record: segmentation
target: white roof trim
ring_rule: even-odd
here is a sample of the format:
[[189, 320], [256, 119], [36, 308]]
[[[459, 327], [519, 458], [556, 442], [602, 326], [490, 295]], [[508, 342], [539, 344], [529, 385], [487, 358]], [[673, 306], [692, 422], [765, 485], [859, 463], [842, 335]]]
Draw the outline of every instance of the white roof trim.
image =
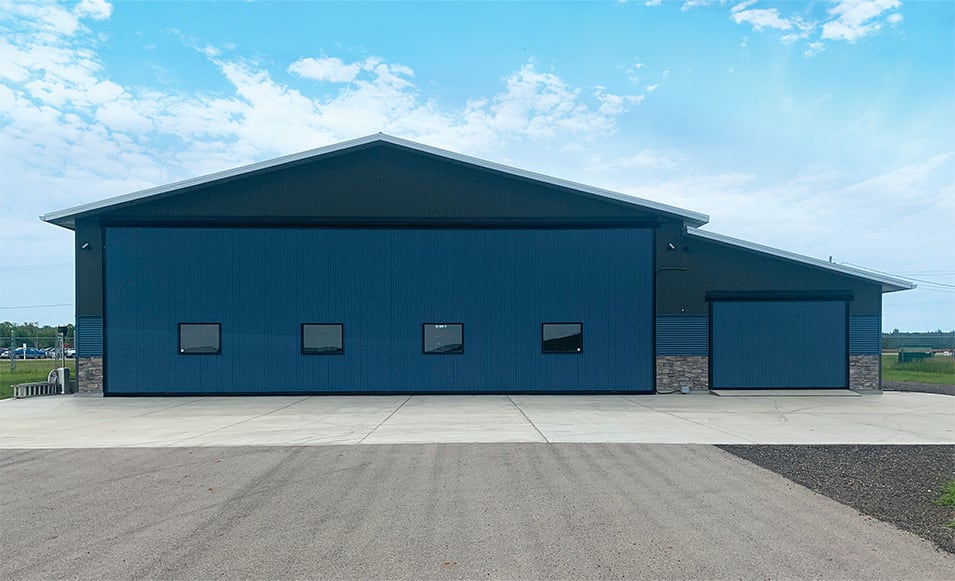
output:
[[689, 227], [685, 230], [688, 235], [707, 240], [733, 246], [822, 269], [871, 281], [881, 283], [883, 292], [891, 292], [916, 288], [916, 284], [907, 280], [880, 273], [833, 263], [826, 261], [734, 238], [724, 235]]
[[598, 197], [622, 202], [679, 218], [691, 226], [700, 226], [710, 221], [707, 215], [608, 190], [548, 176], [469, 156], [440, 149], [384, 134], [376, 134], [294, 154], [151, 188], [41, 215], [41, 220], [53, 223], [66, 221], [63, 225], [72, 225], [75, 216], [114, 206], [118, 206], [136, 202], [184, 188], [197, 186], [332, 153], [350, 148], [375, 142], [385, 142], [464, 163], [560, 187], [567, 188]]

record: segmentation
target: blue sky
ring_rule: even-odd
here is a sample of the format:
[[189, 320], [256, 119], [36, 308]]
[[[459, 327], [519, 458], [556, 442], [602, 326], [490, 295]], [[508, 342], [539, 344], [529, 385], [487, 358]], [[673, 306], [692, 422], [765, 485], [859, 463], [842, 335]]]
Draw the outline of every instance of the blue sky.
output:
[[111, 196], [382, 131], [427, 144], [707, 213], [710, 230], [807, 255], [923, 280], [918, 290], [885, 295], [884, 327], [913, 331], [955, 328], [955, 3], [890, 0], [839, 0], [803, 3], [750, 1], [320, 3], [314, 2], [83, 2], [47, 3], [0, 0], [0, 258], [0, 320], [60, 323], [73, 320], [72, 241], [68, 231], [38, 221], [38, 215]]

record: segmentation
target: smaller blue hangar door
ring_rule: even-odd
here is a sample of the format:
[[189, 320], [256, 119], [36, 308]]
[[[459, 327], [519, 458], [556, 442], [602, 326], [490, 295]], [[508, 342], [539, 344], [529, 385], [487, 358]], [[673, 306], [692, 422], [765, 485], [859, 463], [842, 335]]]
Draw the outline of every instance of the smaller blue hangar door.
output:
[[848, 388], [848, 328], [847, 302], [843, 300], [711, 300], [710, 384], [712, 389]]

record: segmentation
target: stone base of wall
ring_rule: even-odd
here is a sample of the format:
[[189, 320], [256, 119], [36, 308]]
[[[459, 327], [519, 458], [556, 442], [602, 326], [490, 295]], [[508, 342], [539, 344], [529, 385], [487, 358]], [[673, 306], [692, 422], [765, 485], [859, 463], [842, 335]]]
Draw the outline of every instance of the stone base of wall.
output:
[[849, 360], [849, 387], [853, 390], [881, 390], [881, 355], [850, 355]]
[[78, 392], [103, 392], [103, 359], [100, 357], [89, 357], [87, 358], [77, 358], [77, 386]]
[[704, 391], [708, 389], [708, 356], [683, 356], [683, 355], [656, 356], [656, 391], [664, 391], [679, 390], [685, 386], [694, 391]]

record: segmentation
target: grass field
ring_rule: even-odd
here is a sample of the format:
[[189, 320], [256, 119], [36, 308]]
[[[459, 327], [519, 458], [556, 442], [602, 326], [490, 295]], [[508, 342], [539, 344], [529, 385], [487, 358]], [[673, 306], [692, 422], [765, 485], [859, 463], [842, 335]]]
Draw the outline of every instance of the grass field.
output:
[[882, 354], [882, 381], [891, 381], [955, 385], [955, 358], [948, 356], [938, 356], [927, 359], [902, 364], [898, 363], [897, 354]]
[[[930, 359], [903, 364], [897, 364], [897, 354], [883, 354], [882, 359], [883, 381], [892, 381], [955, 385], [955, 358], [938, 356]], [[10, 360], [0, 360], [0, 399], [12, 397], [14, 384], [22, 383], [44, 381], [52, 369], [59, 364], [53, 360], [20, 360], [16, 361], [16, 371], [10, 372]], [[71, 377], [75, 378], [75, 360], [67, 359], [67, 365], [71, 370]]]
[[[10, 360], [0, 359], [0, 399], [13, 397], [13, 388], [16, 384], [23, 383], [45, 381], [50, 371], [59, 365], [59, 361], [50, 359], [16, 360], [16, 371], [10, 371]], [[75, 378], [75, 359], [66, 359], [66, 366], [70, 368], [71, 378]]]

